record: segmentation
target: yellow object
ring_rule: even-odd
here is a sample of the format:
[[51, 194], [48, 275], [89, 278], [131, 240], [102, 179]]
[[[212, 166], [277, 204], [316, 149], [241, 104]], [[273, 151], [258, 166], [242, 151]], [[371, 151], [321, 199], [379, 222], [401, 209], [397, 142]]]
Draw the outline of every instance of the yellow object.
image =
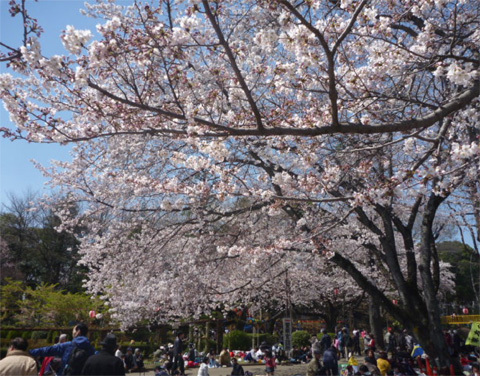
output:
[[348, 361], [348, 365], [354, 366], [358, 366], [358, 361], [353, 356], [351, 357], [350, 357]]
[[478, 346], [480, 346], [480, 322], [474, 322], [472, 325], [471, 329], [467, 338], [465, 345]]
[[441, 320], [442, 324], [468, 324], [474, 322], [480, 322], [480, 315], [451, 315], [449, 316], [445, 316], [441, 317]]
[[386, 375], [391, 369], [391, 365], [389, 361], [385, 359], [384, 359], [381, 358], [377, 359], [377, 367], [378, 367], [380, 371], [382, 376], [386, 376]]

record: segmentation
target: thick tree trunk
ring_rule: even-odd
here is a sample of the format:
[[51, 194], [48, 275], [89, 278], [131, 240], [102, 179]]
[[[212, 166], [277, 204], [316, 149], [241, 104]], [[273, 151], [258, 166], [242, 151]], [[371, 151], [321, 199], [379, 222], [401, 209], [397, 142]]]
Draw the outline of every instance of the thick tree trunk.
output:
[[216, 341], [217, 353], [218, 355], [223, 348], [223, 343], [224, 325], [223, 320], [217, 319], [216, 322], [216, 332], [217, 336]]
[[435, 251], [435, 242], [432, 229], [437, 208], [444, 199], [444, 198], [432, 194], [427, 203], [422, 223], [422, 230], [421, 234], [422, 238], [420, 253], [419, 270], [422, 283], [423, 291], [422, 291], [427, 310], [425, 316], [426, 327], [418, 327], [418, 339], [423, 345], [425, 350], [435, 361], [439, 367], [448, 367], [451, 362], [450, 357], [443, 333], [441, 322], [440, 311], [436, 297], [437, 289], [431, 270], [431, 264], [433, 255]]
[[380, 348], [384, 348], [383, 334], [382, 330], [383, 324], [383, 320], [380, 311], [380, 307], [370, 296], [369, 301], [369, 313], [370, 331], [375, 337], [376, 346]]
[[334, 333], [337, 322], [338, 316], [338, 309], [337, 309], [329, 302], [327, 302], [326, 313], [326, 314], [321, 316], [325, 321], [326, 328], [329, 333]]
[[210, 321], [208, 321], [206, 322], [205, 333], [205, 343], [203, 351], [206, 354], [208, 354], [211, 349], [209, 347], [209, 339], [210, 325]]

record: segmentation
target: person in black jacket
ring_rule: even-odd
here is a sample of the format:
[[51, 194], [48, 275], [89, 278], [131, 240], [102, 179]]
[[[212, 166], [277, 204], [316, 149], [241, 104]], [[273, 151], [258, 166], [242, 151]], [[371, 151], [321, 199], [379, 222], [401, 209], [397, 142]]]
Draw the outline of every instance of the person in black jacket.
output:
[[231, 360], [233, 369], [232, 368], [231, 376], [244, 376], [245, 373], [242, 366], [239, 364], [238, 363], [237, 358], [233, 357]]
[[184, 375], [184, 367], [183, 352], [184, 350], [183, 345], [183, 341], [184, 335], [181, 331], [177, 333], [177, 337], [175, 340], [173, 348], [173, 354], [174, 358], [173, 361], [172, 374], [174, 375], [178, 373], [182, 376]]
[[320, 348], [323, 354], [323, 352], [324, 352], [331, 347], [332, 343], [332, 340], [326, 329], [322, 329], [323, 336], [320, 341]]
[[329, 375], [338, 376], [339, 372], [338, 368], [337, 349], [333, 346], [332, 346], [324, 352], [323, 356], [324, 370], [328, 376]]
[[114, 355], [117, 345], [116, 336], [110, 332], [101, 343], [102, 347], [102, 350], [87, 359], [82, 371], [82, 375], [91, 376], [89, 375], [124, 376], [125, 374], [125, 368], [122, 360]]

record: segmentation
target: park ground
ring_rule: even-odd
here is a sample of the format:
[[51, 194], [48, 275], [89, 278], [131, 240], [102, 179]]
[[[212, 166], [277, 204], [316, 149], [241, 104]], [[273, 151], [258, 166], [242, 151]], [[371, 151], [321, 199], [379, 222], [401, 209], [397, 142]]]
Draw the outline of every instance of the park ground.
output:
[[[275, 372], [275, 376], [285, 376], [302, 375], [306, 375], [307, 364], [289, 364], [285, 365], [277, 365]], [[245, 364], [241, 363], [241, 364], [245, 371], [251, 372], [254, 376], [265, 375], [265, 364]], [[222, 368], [209, 368], [209, 376], [230, 376], [232, 368], [230, 367], [226, 367]], [[187, 369], [185, 371], [186, 376], [197, 376], [198, 368], [193, 368]], [[145, 374], [145, 376], [154, 376], [154, 373], [150, 366]], [[359, 364], [363, 364], [363, 357], [356, 357]], [[346, 365], [346, 361], [343, 359], [339, 361], [339, 366]]]
[[[307, 364], [292, 364], [290, 365], [278, 365], [275, 371], [275, 376], [291, 376], [299, 374], [304, 375], [306, 374]], [[261, 364], [243, 365], [244, 370], [253, 373], [254, 376], [265, 375], [265, 365]], [[232, 368], [230, 367], [226, 367], [222, 368], [209, 368], [209, 376], [230, 376]], [[197, 376], [198, 368], [185, 369], [185, 376]], [[154, 371], [148, 367], [149, 370], [145, 373], [145, 376], [154, 376]]]

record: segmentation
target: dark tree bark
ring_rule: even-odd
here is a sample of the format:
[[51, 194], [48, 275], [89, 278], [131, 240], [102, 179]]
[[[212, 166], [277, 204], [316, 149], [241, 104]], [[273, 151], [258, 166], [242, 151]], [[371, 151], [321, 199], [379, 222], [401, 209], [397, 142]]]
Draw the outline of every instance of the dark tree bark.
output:
[[380, 307], [370, 296], [369, 301], [369, 313], [370, 331], [374, 334], [377, 347], [384, 348], [383, 334], [382, 330], [384, 321], [381, 315]]

